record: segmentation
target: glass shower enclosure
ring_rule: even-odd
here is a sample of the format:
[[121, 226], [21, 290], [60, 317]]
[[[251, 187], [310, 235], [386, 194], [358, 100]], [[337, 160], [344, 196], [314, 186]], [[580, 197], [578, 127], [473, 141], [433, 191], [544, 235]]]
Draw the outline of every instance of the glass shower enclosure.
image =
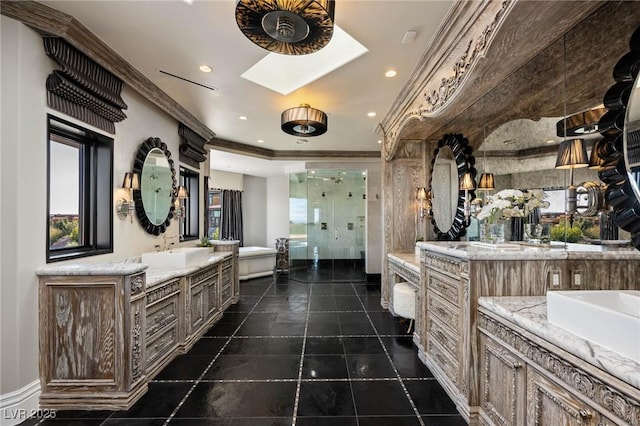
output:
[[366, 226], [366, 170], [308, 170], [307, 171], [290, 175], [290, 210], [289, 219], [290, 227], [289, 276], [293, 279], [303, 281], [312, 280], [316, 281], [343, 282], [364, 280], [365, 274]]

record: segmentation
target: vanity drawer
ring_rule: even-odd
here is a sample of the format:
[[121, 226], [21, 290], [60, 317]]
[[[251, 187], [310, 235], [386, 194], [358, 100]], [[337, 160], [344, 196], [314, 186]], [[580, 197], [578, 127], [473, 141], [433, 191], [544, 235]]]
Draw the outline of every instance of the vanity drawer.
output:
[[221, 304], [224, 304], [231, 299], [232, 295], [231, 283], [230, 282], [226, 285], [221, 286], [221, 298], [220, 300]]
[[441, 370], [442, 370], [455, 387], [458, 387], [459, 366], [457, 360], [453, 359], [448, 352], [437, 343], [435, 339], [427, 339], [427, 353]]
[[177, 293], [169, 297], [147, 307], [146, 312], [146, 334], [147, 340], [151, 339], [158, 332], [172, 322], [177, 321], [179, 310], [179, 298]]
[[146, 304], [147, 308], [152, 305], [164, 299], [172, 296], [179, 293], [180, 289], [180, 278], [164, 282], [147, 289], [146, 296]]
[[459, 340], [457, 336], [450, 332], [448, 327], [441, 324], [439, 320], [429, 317], [427, 321], [428, 339], [433, 339], [449, 353], [452, 358], [458, 359], [458, 344]]
[[146, 350], [148, 371], [151, 365], [172, 353], [178, 342], [178, 337], [177, 322], [169, 327], [164, 329], [153, 338], [147, 341]]
[[230, 258], [224, 259], [222, 262], [222, 269], [230, 268], [232, 266], [233, 262], [233, 258], [231, 256]]
[[436, 318], [449, 329], [454, 336], [458, 336], [459, 331], [459, 309], [442, 298], [433, 292], [429, 291], [427, 294], [427, 306], [428, 316], [432, 316]]
[[428, 283], [429, 289], [443, 298], [456, 306], [459, 306], [459, 282], [460, 281], [434, 271], [429, 271]]
[[213, 279], [217, 279], [218, 269], [218, 265], [213, 265], [202, 270], [190, 276], [189, 277], [191, 286], [195, 285], [201, 282], [208, 281]]

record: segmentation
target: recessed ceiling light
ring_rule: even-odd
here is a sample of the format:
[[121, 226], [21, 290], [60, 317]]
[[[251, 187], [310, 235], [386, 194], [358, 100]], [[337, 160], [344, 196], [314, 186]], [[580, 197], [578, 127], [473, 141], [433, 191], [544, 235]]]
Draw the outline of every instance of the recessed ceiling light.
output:
[[368, 117], [375, 117], [376, 115], [376, 113], [374, 112], [368, 112]]
[[382, 140], [378, 140], [377, 143], [380, 144], [382, 143]]
[[385, 77], [392, 78], [390, 77], [395, 77], [397, 74], [398, 73], [394, 70], [387, 70], [389, 71], [385, 72]]
[[258, 142], [256, 143], [264, 143], [264, 140], [260, 139], [256, 141]]
[[240, 120], [247, 120], [247, 117], [242, 115], [238, 117]]
[[202, 65], [198, 68], [203, 72], [208, 73], [212, 71], [212, 68], [210, 66], [206, 65]]
[[306, 139], [297, 139], [296, 143], [299, 144], [307, 144], [308, 142], [308, 140]]
[[554, 140], [548, 140], [544, 143], [549, 144], [553, 144], [557, 142]]

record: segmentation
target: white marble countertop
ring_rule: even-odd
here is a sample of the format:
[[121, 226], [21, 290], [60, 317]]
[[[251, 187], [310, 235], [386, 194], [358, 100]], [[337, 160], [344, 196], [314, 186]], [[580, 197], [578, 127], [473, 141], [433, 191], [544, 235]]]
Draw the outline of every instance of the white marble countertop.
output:
[[398, 252], [388, 253], [387, 257], [396, 263], [400, 264], [420, 274], [420, 257], [415, 252]]
[[40, 276], [50, 276], [54, 275], [69, 276], [78, 276], [85, 275], [89, 276], [110, 275], [129, 275], [145, 271], [146, 273], [146, 283], [149, 288], [156, 284], [176, 277], [180, 277], [194, 272], [203, 267], [214, 264], [227, 257], [232, 256], [232, 252], [218, 252], [210, 255], [207, 261], [201, 264], [185, 268], [175, 269], [149, 269], [147, 264], [127, 261], [108, 263], [63, 264], [57, 265], [47, 265], [36, 270], [36, 274]]
[[95, 275], [129, 275], [145, 271], [148, 267], [146, 264], [130, 262], [116, 262], [112, 263], [97, 263], [75, 264], [70, 264], [50, 265], [36, 269], [36, 275], [41, 276], [61, 275], [64, 276]]
[[497, 246], [485, 245], [472, 242], [435, 242], [419, 242], [415, 244], [422, 249], [429, 251], [459, 258], [473, 260], [490, 260], [494, 259], [511, 260], [583, 259], [619, 259], [640, 260], [640, 250], [630, 247], [616, 247], [604, 245], [570, 244], [533, 245], [515, 242], [502, 244]]
[[150, 287], [173, 278], [185, 276], [198, 270], [199, 269], [216, 263], [227, 257], [232, 256], [232, 252], [216, 252], [215, 254], [211, 254], [206, 263], [185, 268], [175, 269], [148, 269], [146, 275], [146, 283], [147, 287]]
[[555, 326], [547, 321], [547, 308], [545, 296], [509, 296], [507, 297], [482, 297], [477, 300], [480, 306], [517, 325], [539, 337], [587, 362], [636, 388], [640, 389], [640, 364], [631, 359]]

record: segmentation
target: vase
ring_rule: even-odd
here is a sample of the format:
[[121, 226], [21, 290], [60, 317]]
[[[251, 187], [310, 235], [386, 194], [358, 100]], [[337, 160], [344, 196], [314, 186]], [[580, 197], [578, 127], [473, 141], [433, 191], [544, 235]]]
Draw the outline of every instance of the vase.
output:
[[510, 221], [510, 236], [509, 241], [523, 241], [524, 237], [524, 217], [512, 217]]
[[526, 241], [533, 244], [539, 244], [548, 243], [550, 239], [550, 224], [546, 223], [526, 223], [524, 226], [524, 232]]
[[505, 243], [505, 223], [500, 221], [498, 222], [494, 222], [482, 221], [480, 228], [480, 241], [482, 242], [494, 244]]

